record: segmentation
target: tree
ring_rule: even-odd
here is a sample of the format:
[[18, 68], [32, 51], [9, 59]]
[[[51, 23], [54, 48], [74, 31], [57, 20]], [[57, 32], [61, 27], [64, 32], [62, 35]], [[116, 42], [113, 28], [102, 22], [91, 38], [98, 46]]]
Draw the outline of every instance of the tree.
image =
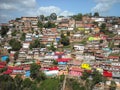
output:
[[37, 25], [39, 28], [43, 28], [43, 23], [40, 21], [38, 21]]
[[46, 16], [45, 19], [46, 21], [50, 21], [50, 16]]
[[45, 26], [43, 27], [48, 28], [55, 28], [56, 27], [55, 23], [52, 23], [49, 21], [43, 25]]
[[81, 77], [82, 80], [86, 80], [89, 76], [90, 74], [86, 71], [84, 71], [82, 76]]
[[43, 48], [45, 48], [45, 44], [43, 44], [41, 43], [40, 47]]
[[39, 83], [41, 81], [43, 81], [47, 78], [45, 74], [44, 73], [40, 71], [38, 74], [38, 75], [35, 80]]
[[82, 20], [82, 14], [80, 13], [76, 14], [78, 15], [74, 15], [71, 17], [77, 21]]
[[45, 18], [44, 15], [40, 15], [39, 19], [40, 21], [44, 21]]
[[41, 21], [38, 21], [37, 25], [40, 29], [41, 34], [42, 33], [42, 29], [44, 25], [43, 24]]
[[97, 12], [95, 12], [93, 16], [95, 17], [99, 17], [99, 13]]
[[102, 23], [100, 27], [102, 29], [100, 30], [105, 30], [106, 28], [106, 24], [104, 23]]
[[18, 58], [18, 56], [19, 52], [17, 52], [19, 51], [15, 52], [14, 56], [14, 60], [17, 60]]
[[25, 39], [26, 33], [22, 33], [20, 40], [25, 41]]
[[67, 79], [67, 84], [66, 85], [68, 89], [69, 90], [89, 90], [87, 89], [82, 85], [77, 81], [79, 80], [73, 79]]
[[38, 77], [39, 73], [40, 66], [34, 63], [32, 65], [31, 63], [30, 70], [31, 74], [30, 77], [34, 79]]
[[[32, 83], [32, 82], [29, 78], [25, 78], [23, 82], [22, 83], [22, 88], [24, 88], [25, 90], [28, 89], [31, 87]], [[26, 88], [27, 89], [25, 89], [25, 88]]]
[[112, 80], [110, 85], [110, 89], [108, 90], [116, 90], [116, 85], [115, 81]]
[[14, 82], [15, 81], [10, 81], [4, 82], [6, 81], [1, 81], [0, 84], [0, 90], [16, 90], [16, 88]]
[[60, 41], [61, 41], [61, 44], [65, 45], [63, 46], [68, 46], [70, 43], [69, 39], [66, 35], [63, 39], [62, 37]]
[[60, 39], [61, 44], [64, 44], [62, 45], [66, 46], [70, 44], [69, 38], [67, 36], [66, 37], [62, 31], [61, 33], [61, 41]]
[[58, 65], [58, 62], [55, 60], [53, 60], [53, 65]]
[[37, 83], [32, 83], [32, 84], [29, 90], [38, 90], [37, 85]]
[[29, 48], [31, 49], [34, 48], [40, 48], [40, 43], [39, 39], [37, 39], [31, 43], [30, 44]]
[[95, 22], [94, 20], [93, 24], [97, 26], [98, 26], [98, 22]]
[[2, 73], [8, 69], [5, 67], [0, 69], [0, 73]]
[[50, 19], [55, 20], [57, 19], [57, 17], [56, 13], [51, 13], [50, 18]]
[[92, 87], [92, 81], [88, 79], [86, 79], [85, 86], [86, 86], [86, 90], [92, 90], [91, 85]]
[[15, 84], [13, 78], [8, 75], [0, 75], [0, 90], [15, 90]]
[[53, 78], [49, 78], [45, 80], [40, 84], [40, 86], [38, 90], [60, 90], [60, 84], [59, 79]]
[[102, 82], [102, 76], [99, 72], [95, 70], [94, 72], [93, 70], [92, 76], [93, 74], [92, 79], [93, 77], [93, 83], [94, 85], [100, 82]]
[[64, 38], [65, 36], [63, 32], [61, 32], [61, 38]]
[[67, 31], [67, 36], [70, 36], [70, 31]]
[[56, 49], [54, 45], [53, 46], [53, 42], [49, 48], [49, 50], [56, 51]]
[[9, 42], [10, 46], [11, 46], [13, 51], [17, 51], [21, 49], [22, 45], [21, 42], [15, 39], [11, 39]]
[[12, 36], [16, 36], [17, 32], [17, 30], [15, 30], [12, 32]]
[[7, 33], [9, 30], [8, 26], [2, 26], [0, 32], [0, 33], [3, 38]]
[[17, 89], [17, 90], [21, 90], [22, 88], [23, 79], [22, 79], [20, 75], [16, 75], [14, 79], [15, 85]]
[[16, 18], [16, 21], [21, 20], [21, 18]]

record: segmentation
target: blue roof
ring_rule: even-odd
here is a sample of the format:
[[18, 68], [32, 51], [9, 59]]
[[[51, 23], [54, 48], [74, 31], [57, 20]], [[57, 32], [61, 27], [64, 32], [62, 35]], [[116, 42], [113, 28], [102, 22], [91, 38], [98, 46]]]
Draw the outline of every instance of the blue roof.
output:
[[4, 61], [5, 61], [10, 57], [7, 55], [3, 56], [1, 56], [1, 60]]
[[26, 77], [30, 77], [30, 71], [26, 71], [25, 75]]

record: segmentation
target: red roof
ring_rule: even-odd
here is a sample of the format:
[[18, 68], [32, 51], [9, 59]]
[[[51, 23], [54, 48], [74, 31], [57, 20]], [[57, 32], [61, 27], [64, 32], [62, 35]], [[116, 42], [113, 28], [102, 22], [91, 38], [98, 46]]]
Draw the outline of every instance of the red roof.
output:
[[82, 72], [83, 70], [81, 68], [77, 67], [71, 67], [70, 69], [71, 71], [75, 71]]
[[4, 65], [0, 65], [0, 69], [6, 67]]
[[92, 24], [88, 24], [84, 26], [87, 28], [92, 28], [94, 26]]
[[108, 77], [112, 77], [112, 72], [110, 72], [106, 70], [103, 71], [103, 76]]
[[4, 72], [2, 73], [4, 74], [8, 74], [12, 73], [12, 70], [8, 70]]
[[119, 56], [111, 56], [107, 57], [110, 59], [119, 59]]
[[5, 67], [6, 63], [7, 62], [0, 62], [0, 65], [4, 65]]
[[10, 57], [14, 57], [14, 54], [10, 54]]
[[58, 70], [60, 69], [56, 66], [52, 66], [54, 67], [50, 67], [49, 70]]
[[23, 68], [21, 67], [8, 67], [9, 70], [23, 70]]
[[100, 36], [100, 33], [96, 34], [93, 35], [97, 37]]
[[63, 52], [55, 52], [55, 55], [63, 55], [65, 53]]
[[61, 58], [56, 60], [58, 61], [56, 62], [67, 62], [73, 59], [69, 58]]

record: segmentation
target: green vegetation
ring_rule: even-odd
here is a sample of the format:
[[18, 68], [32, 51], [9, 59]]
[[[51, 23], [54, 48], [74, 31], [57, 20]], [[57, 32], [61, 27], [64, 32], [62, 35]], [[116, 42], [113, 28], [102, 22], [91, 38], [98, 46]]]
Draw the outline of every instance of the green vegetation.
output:
[[82, 19], [82, 14], [80, 13], [76, 14], [78, 15], [74, 15], [71, 17], [77, 21], [83, 20]]
[[61, 44], [65, 45], [63, 46], [68, 46], [70, 43], [69, 39], [66, 35], [64, 38], [61, 38]]
[[17, 51], [21, 49], [22, 45], [21, 42], [15, 39], [11, 39], [9, 42], [10, 46], [11, 46], [13, 51]]
[[67, 90], [92, 90], [96, 84], [100, 84], [98, 83], [103, 82], [105, 83], [106, 82], [106, 78], [101, 75], [98, 71], [94, 70], [93, 72], [89, 72], [87, 71], [83, 72], [83, 76], [82, 74], [81, 79], [75, 78], [77, 79], [73, 78], [75, 79], [69, 78], [67, 78], [66, 86]]
[[101, 30], [106, 30], [106, 24], [104, 23], [102, 23], [100, 27]]
[[101, 28], [100, 32], [102, 32], [106, 35], [109, 35], [107, 36], [111, 38], [115, 36], [115, 35], [112, 31], [104, 30], [102, 30]]
[[116, 90], [116, 85], [115, 81], [111, 81], [110, 88], [109, 90]]
[[0, 35], [3, 37], [6, 36], [7, 33], [9, 29], [7, 26], [2, 26], [0, 31]]
[[108, 55], [110, 56], [120, 56], [120, 52], [118, 53], [112, 53]]
[[68, 31], [66, 32], [67, 36], [70, 36], [70, 31]]
[[50, 18], [52, 20], [56, 20], [57, 18], [57, 17], [56, 13], [51, 13]]
[[49, 50], [56, 51], [56, 49], [54, 45], [53, 46], [53, 42], [50, 47], [48, 47]]
[[68, 46], [70, 44], [69, 37], [64, 35], [65, 34], [61, 33], [61, 41], [60, 39], [61, 44], [65, 45], [63, 46]]
[[93, 24], [97, 26], [98, 26], [98, 22], [95, 22], [94, 20]]
[[34, 80], [35, 80], [39, 83], [41, 81], [45, 80], [46, 78], [45, 74], [44, 73], [40, 71], [40, 68], [41, 66], [34, 63], [33, 63], [30, 68], [31, 75], [29, 76]]
[[40, 15], [39, 18], [40, 21], [44, 21], [45, 18], [44, 15]]
[[17, 60], [18, 58], [18, 56], [19, 52], [17, 51], [14, 55], [14, 60]]
[[90, 75], [90, 73], [86, 71], [84, 72], [83, 73], [83, 74], [81, 78], [82, 80], [86, 80]]
[[97, 12], [95, 12], [93, 16], [95, 17], [99, 17], [99, 13]]
[[109, 48], [113, 48], [114, 47], [114, 43], [112, 41], [108, 43]]
[[53, 65], [58, 65], [58, 62], [55, 60], [53, 60]]
[[17, 75], [14, 79], [15, 84], [17, 89], [20, 90], [22, 89], [22, 83], [23, 81], [20, 75]]
[[39, 72], [38, 74], [40, 67], [40, 66], [34, 63], [33, 63], [30, 68], [31, 76], [30, 74], [31, 78], [35, 79], [36, 77], [37, 79]]
[[32, 81], [28, 78], [24, 78], [26, 79], [22, 82], [22, 86], [26, 88], [23, 89], [27, 90], [25, 89], [30, 89], [31, 85], [32, 85]]
[[43, 28], [43, 23], [40, 21], [38, 21], [37, 25], [39, 28]]
[[82, 40], [80, 43], [84, 45], [86, 45], [87, 41], [88, 40]]
[[8, 75], [0, 75], [0, 90], [15, 90], [16, 88], [13, 78]]
[[17, 30], [14, 30], [11, 34], [12, 36], [16, 36], [17, 32]]
[[1, 69], [0, 68], [0, 73], [2, 73], [8, 69], [5, 67]]
[[84, 85], [83, 87], [82, 84], [77, 81], [79, 80], [73, 79], [68, 79], [70, 78], [67, 79], [66, 88], [69, 90], [86, 90]]
[[34, 40], [32, 43], [31, 42], [29, 47], [30, 49], [35, 48], [40, 48], [41, 47], [39, 39]]
[[[59, 77], [49, 78], [43, 79], [43, 77], [36, 78], [35, 80], [31, 80], [30, 78], [26, 78], [23, 80], [21, 76], [22, 75], [15, 75], [17, 76], [13, 79], [11, 76], [7, 75], [0, 75], [0, 90], [61, 90], [62, 84], [63, 84], [64, 76], [65, 75], [63, 75]], [[41, 79], [41, 81], [37, 82], [39, 81], [36, 79]]]
[[44, 28], [55, 28], [56, 27], [55, 23], [51, 23], [49, 20], [48, 22], [44, 24]]
[[[8, 75], [1, 75], [0, 78], [1, 83], [0, 84], [0, 90], [38, 90], [37, 88], [37, 84], [33, 81], [32, 81], [28, 78], [26, 78], [23, 80], [20, 75], [17, 75], [14, 79]], [[34, 86], [34, 89], [33, 88]]]
[[49, 78], [47, 79], [40, 84], [39, 90], [60, 90], [61, 88], [60, 89], [60, 84], [59, 79], [55, 78]]
[[94, 70], [92, 73], [86, 72], [88, 71], [83, 72], [83, 76], [81, 78], [85, 83], [85, 84], [87, 87], [86, 86], [87, 90], [92, 90], [93, 87], [97, 84], [103, 81], [103, 77], [102, 76], [98, 71]]
[[22, 33], [21, 38], [20, 36], [20, 40], [25, 41], [25, 39], [26, 33]]

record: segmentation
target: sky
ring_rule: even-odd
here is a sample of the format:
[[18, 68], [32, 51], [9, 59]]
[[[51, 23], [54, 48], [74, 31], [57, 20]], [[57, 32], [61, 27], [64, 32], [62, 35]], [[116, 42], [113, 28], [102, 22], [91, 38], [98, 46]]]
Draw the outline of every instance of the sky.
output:
[[94, 12], [100, 12], [98, 13], [102, 16], [120, 16], [120, 10], [119, 12], [120, 6], [120, 0], [0, 0], [0, 23], [5, 23], [12, 19], [19, 18], [23, 16], [38, 16], [42, 14], [46, 16], [50, 15], [52, 13], [56, 13], [59, 17], [60, 15], [67, 16], [74, 15], [78, 13], [87, 14], [85, 13], [90, 13], [94, 14]]

